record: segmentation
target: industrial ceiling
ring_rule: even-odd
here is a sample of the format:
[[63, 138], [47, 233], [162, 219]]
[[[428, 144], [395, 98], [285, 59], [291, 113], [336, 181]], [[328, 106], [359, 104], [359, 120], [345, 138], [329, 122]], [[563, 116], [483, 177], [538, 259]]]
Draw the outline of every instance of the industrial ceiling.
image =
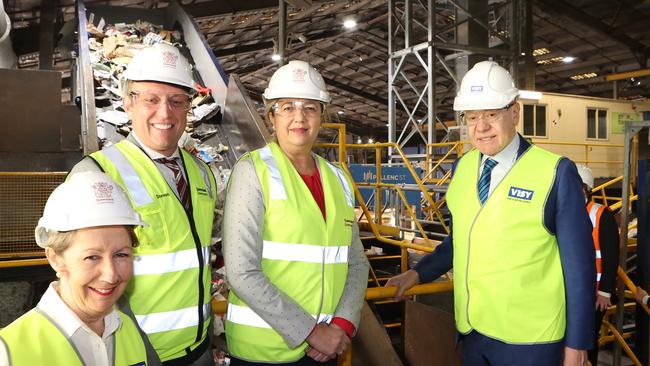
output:
[[[532, 0], [533, 59], [529, 59], [528, 70], [534, 64], [534, 88], [539, 91], [642, 100], [650, 98], [650, 74], [647, 69], [650, 52], [650, 0]], [[287, 40], [285, 58], [307, 60], [322, 73], [333, 95], [332, 110], [336, 118], [347, 123], [349, 131], [358, 136], [386, 140], [388, 115], [388, 24], [390, 17], [388, 1], [374, 0], [341, 1], [287, 0]], [[214, 1], [178, 0], [194, 18], [226, 73], [237, 73], [253, 98], [259, 99], [270, 77], [279, 64], [270, 58], [277, 49], [278, 25], [278, 0]], [[38, 48], [54, 39], [53, 44], [59, 41], [56, 35], [66, 21], [75, 22], [74, 0], [4, 0], [5, 9], [12, 20], [14, 45], [22, 68], [38, 68]], [[456, 23], [468, 0], [432, 0], [435, 5], [435, 42], [454, 43], [458, 32]], [[515, 17], [506, 11], [513, 1], [524, 3], [529, 0], [498, 1], [490, 0], [483, 18], [489, 33], [489, 46], [499, 48], [511, 29], [508, 25]], [[436, 114], [441, 121], [455, 118], [451, 108], [456, 85], [453, 77], [439, 64], [435, 80]], [[167, 1], [109, 0], [105, 1], [87, 0], [86, 4], [155, 8], [167, 6]], [[425, 33], [427, 0], [413, 0], [414, 38]], [[427, 71], [414, 65], [407, 65], [403, 70], [414, 83], [408, 86], [419, 90], [427, 81]], [[53, 68], [69, 73], [70, 61], [68, 56], [53, 52]], [[454, 68], [454, 59], [464, 54], [443, 49], [440, 55], [450, 69]], [[509, 60], [497, 57], [498, 61], [512, 65], [512, 57], [516, 57], [523, 74], [525, 56], [516, 52]], [[407, 118], [405, 110], [397, 108], [397, 129], [404, 128]], [[354, 19], [358, 24], [350, 30], [341, 25], [346, 19]], [[617, 82], [607, 81], [609, 74], [622, 74]], [[397, 49], [403, 45], [397, 42], [392, 46]]]

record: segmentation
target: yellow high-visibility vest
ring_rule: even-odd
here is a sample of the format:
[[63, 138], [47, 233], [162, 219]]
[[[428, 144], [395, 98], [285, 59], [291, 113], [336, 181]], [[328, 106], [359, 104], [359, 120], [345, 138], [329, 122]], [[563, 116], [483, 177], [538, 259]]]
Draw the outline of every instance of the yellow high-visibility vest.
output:
[[147, 333], [152, 345], [163, 362], [182, 357], [199, 346], [206, 337], [211, 317], [210, 298], [211, 279], [210, 264], [210, 250], [216, 193], [216, 183], [210, 170], [205, 164], [181, 149], [181, 153], [189, 187], [192, 206], [192, 215], [188, 215], [179, 200], [154, 163], [139, 147], [126, 139], [91, 155], [110, 176], [125, 189], [134, 208], [149, 226], [135, 228], [140, 245], [134, 249], [134, 275], [124, 293], [140, 327]]
[[[342, 170], [319, 156], [315, 156], [324, 191], [326, 214], [325, 220], [310, 191], [296, 170], [277, 144], [271, 143], [265, 147], [252, 152], [242, 159], [252, 159], [263, 190], [266, 209], [264, 219], [262, 270], [270, 282], [314, 317], [314, 323], [331, 320], [343, 293], [348, 271], [348, 255], [352, 237], [352, 226], [354, 218], [354, 206], [352, 183]], [[306, 342], [295, 348], [289, 348], [281, 336], [238, 297], [235, 291], [229, 293], [229, 305], [226, 320], [226, 333], [229, 352], [237, 358], [257, 362], [293, 362], [305, 356]]]
[[532, 145], [518, 160], [481, 207], [477, 190], [480, 155], [478, 150], [473, 150], [462, 157], [459, 161], [446, 196], [453, 220], [453, 252], [455, 315], [457, 329], [465, 335], [474, 329], [484, 335], [512, 344], [524, 344], [547, 343], [561, 340], [564, 336], [566, 324], [565, 290], [557, 240], [544, 226], [544, 206], [553, 184], [556, 167], [561, 157], [536, 147]]
[[[83, 366], [84, 364], [74, 345], [49, 318], [41, 309], [34, 308], [0, 331], [0, 347], [5, 347], [9, 358], [10, 365], [19, 366], [54, 365]], [[115, 347], [112, 351], [115, 365], [146, 365], [147, 358], [144, 343], [133, 321], [126, 315], [118, 311], [122, 324], [115, 333]]]

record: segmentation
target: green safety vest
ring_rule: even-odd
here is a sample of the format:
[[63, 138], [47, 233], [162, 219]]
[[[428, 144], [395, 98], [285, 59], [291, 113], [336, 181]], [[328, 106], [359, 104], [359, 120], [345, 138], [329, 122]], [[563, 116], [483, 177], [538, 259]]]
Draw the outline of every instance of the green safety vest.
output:
[[[352, 226], [354, 218], [354, 205], [351, 182], [344, 172], [315, 154], [324, 192], [326, 212], [325, 220], [309, 189], [286, 156], [276, 143], [272, 143], [245, 156], [241, 159], [252, 159], [264, 193], [265, 207], [262, 260], [261, 265], [263, 272], [270, 282], [314, 317], [314, 322], [329, 322], [335, 312], [343, 292], [348, 270], [348, 255], [352, 237]], [[292, 362], [304, 357], [307, 342], [290, 349], [281, 336], [238, 297], [235, 291], [230, 291], [226, 321], [226, 333], [229, 352], [237, 358], [258, 362]]]
[[216, 193], [216, 183], [212, 174], [205, 164], [181, 149], [181, 153], [189, 186], [192, 206], [192, 216], [186, 213], [181, 203], [154, 163], [138, 146], [126, 139], [117, 144], [92, 154], [92, 158], [125, 189], [134, 208], [149, 226], [135, 228], [140, 245], [134, 249], [134, 275], [125, 291], [125, 295], [140, 327], [146, 332], [152, 344], [162, 361], [172, 360], [183, 356], [200, 345], [206, 336], [211, 317], [210, 298], [211, 279], [210, 262], [210, 249]]
[[532, 344], [559, 341], [564, 337], [566, 318], [564, 281], [556, 237], [544, 227], [544, 207], [555, 178], [556, 167], [561, 157], [536, 147], [532, 145], [518, 160], [481, 207], [477, 190], [480, 155], [478, 150], [473, 150], [460, 159], [447, 193], [447, 203], [453, 218], [453, 254], [455, 316], [456, 326], [460, 333], [467, 334], [473, 329], [489, 337], [513, 344]]
[[[50, 318], [38, 308], [34, 308], [0, 331], [0, 348], [4, 345], [7, 351], [10, 366], [62, 365], [71, 366], [83, 366], [84, 364], [79, 353], [75, 347]], [[115, 333], [113, 355], [114, 365], [123, 366], [130, 365], [145, 366], [147, 361], [145, 346], [136, 326], [128, 316], [118, 311], [122, 324]]]

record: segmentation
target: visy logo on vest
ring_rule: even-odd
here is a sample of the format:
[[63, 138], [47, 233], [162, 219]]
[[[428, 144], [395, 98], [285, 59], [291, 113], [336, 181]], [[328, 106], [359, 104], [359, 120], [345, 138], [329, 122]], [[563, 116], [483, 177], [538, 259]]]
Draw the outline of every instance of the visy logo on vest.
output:
[[509, 199], [513, 199], [523, 201], [531, 201], [533, 197], [534, 191], [516, 187], [512, 186], [509, 188], [508, 197]]

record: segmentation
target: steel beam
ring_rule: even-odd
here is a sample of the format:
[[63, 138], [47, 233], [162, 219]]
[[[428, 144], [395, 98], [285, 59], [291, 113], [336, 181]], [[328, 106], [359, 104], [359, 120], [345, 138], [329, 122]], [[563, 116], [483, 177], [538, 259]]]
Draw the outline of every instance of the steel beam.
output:
[[639, 70], [609, 74], [604, 77], [605, 81], [611, 81], [622, 80], [631, 78], [635, 77], [641, 77], [650, 75], [650, 69], [641, 69]]
[[599, 33], [604, 36], [617, 42], [627, 47], [635, 56], [640, 67], [646, 67], [649, 52], [649, 48], [642, 43], [626, 35], [613, 33], [610, 27], [606, 24], [577, 8], [565, 1], [561, 0], [535, 0], [537, 5], [543, 10], [549, 13], [567, 16], [577, 22]]

